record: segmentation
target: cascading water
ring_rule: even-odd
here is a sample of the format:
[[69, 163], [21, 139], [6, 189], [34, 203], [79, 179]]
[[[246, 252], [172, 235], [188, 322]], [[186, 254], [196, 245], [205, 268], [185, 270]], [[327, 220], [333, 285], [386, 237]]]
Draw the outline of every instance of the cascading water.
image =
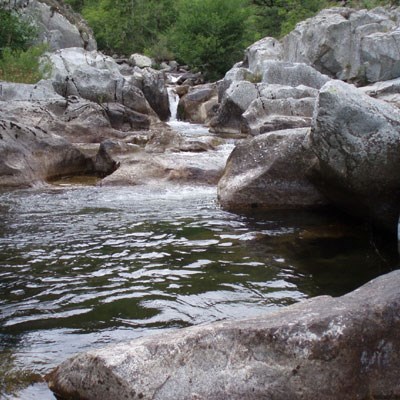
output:
[[177, 121], [177, 114], [179, 102], [180, 99], [178, 95], [173, 87], [169, 87], [167, 88], [169, 101], [170, 113], [171, 115], [169, 120], [170, 122]]

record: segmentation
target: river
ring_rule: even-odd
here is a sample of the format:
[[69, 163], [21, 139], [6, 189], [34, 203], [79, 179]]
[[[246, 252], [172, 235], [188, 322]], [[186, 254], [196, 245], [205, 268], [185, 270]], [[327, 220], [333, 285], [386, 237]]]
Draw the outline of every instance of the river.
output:
[[159, 185], [124, 187], [81, 186], [72, 183], [31, 189], [0, 192], [0, 399], [55, 399], [45, 385], [37, 381], [38, 376], [45, 373], [74, 353], [154, 333], [218, 320], [254, 316], [318, 295], [340, 295], [393, 268], [397, 262], [395, 243], [378, 243], [369, 230], [336, 213], [282, 211], [250, 216], [236, 215], [220, 210], [216, 198], [216, 188], [211, 186], [166, 184]]

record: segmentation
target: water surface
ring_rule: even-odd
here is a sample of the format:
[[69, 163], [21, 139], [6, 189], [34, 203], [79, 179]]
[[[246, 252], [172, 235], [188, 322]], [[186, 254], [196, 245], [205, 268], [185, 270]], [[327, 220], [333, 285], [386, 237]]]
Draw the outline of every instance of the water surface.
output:
[[[166, 185], [162, 187], [53, 187], [0, 193], [0, 252], [1, 258], [0, 281], [0, 371], [16, 371], [15, 381], [32, 381], [31, 373], [43, 374], [74, 353], [151, 333], [224, 319], [254, 316], [321, 294], [340, 295], [391, 269], [397, 262], [393, 246], [381, 247], [367, 230], [336, 215], [294, 211], [269, 213], [262, 216], [246, 217], [224, 212], [217, 205], [215, 188]], [[36, 384], [6, 397], [3, 389], [3, 398], [40, 399], [54, 398], [44, 385]]]

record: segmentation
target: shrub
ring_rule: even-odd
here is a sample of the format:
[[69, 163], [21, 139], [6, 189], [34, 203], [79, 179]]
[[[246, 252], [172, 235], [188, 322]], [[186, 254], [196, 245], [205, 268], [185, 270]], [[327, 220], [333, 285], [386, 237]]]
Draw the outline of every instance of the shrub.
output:
[[3, 49], [2, 57], [0, 60], [0, 80], [22, 83], [35, 83], [46, 77], [50, 70], [50, 64], [40, 60], [40, 58], [47, 49], [47, 45], [40, 45], [34, 46], [26, 50], [13, 50], [10, 48]]
[[35, 27], [23, 20], [14, 12], [0, 8], [0, 58], [5, 48], [8, 48], [14, 50], [21, 49], [26, 50], [34, 39], [37, 37], [37, 31]]

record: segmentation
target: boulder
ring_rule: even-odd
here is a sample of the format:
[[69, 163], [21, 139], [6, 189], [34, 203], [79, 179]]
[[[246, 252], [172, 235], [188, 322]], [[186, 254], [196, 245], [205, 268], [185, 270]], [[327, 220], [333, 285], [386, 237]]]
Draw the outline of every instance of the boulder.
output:
[[377, 82], [360, 88], [361, 91], [370, 96], [378, 99], [383, 100], [399, 108], [400, 108], [400, 77], [395, 79], [381, 82]]
[[271, 99], [264, 97], [260, 97], [252, 102], [247, 110], [243, 114], [242, 132], [250, 134], [254, 136], [260, 134], [276, 130], [310, 127], [315, 103], [315, 98], [311, 97], [296, 99], [291, 97], [278, 99]]
[[169, 100], [168, 92], [167, 91], [165, 73], [157, 71], [150, 68], [142, 69], [143, 78], [141, 84], [141, 89], [145, 97], [152, 108], [158, 116], [162, 121], [166, 121], [170, 117]]
[[266, 82], [256, 83], [245, 81], [232, 82], [223, 97], [215, 118], [211, 119], [210, 126], [212, 131], [216, 133], [238, 133], [255, 135], [275, 130], [288, 129], [311, 126], [311, 120], [315, 99], [318, 93], [318, 87], [330, 79], [304, 64], [293, 64], [265, 61], [266, 68], [264, 75]]
[[333, 202], [350, 213], [397, 234], [397, 222], [399, 217], [400, 177], [400, 110], [382, 101], [371, 98], [353, 86], [340, 81], [330, 81], [321, 89], [317, 102], [311, 133], [309, 139], [309, 146], [319, 160], [318, 165], [315, 169], [313, 179], [323, 193]]
[[112, 103], [98, 104], [76, 96], [69, 96], [65, 98], [55, 92], [50, 81], [41, 81], [37, 84], [24, 84], [4, 82], [0, 83], [0, 117], [15, 122], [23, 123], [28, 126], [38, 127], [52, 133], [57, 134], [75, 143], [99, 143], [110, 136], [119, 138], [126, 136], [125, 132], [137, 130], [149, 129], [150, 120], [148, 115], [141, 114], [119, 103]]
[[181, 97], [178, 108], [179, 112], [179, 119], [193, 123], [208, 124], [211, 118], [215, 116], [212, 108], [218, 104], [217, 96], [216, 83], [212, 84], [207, 84], [190, 87], [187, 93]]
[[269, 84], [277, 84], [295, 87], [302, 85], [310, 88], [319, 89], [327, 82], [331, 79], [328, 76], [320, 73], [312, 67], [303, 63], [291, 63], [279, 61], [267, 61], [262, 65], [264, 65], [262, 78], [262, 82]]
[[153, 62], [152, 62], [151, 58], [141, 54], [135, 53], [136, 54], [132, 54], [129, 58], [129, 61], [132, 66], [136, 66], [140, 68], [143, 68], [152, 67]]
[[48, 132], [38, 126], [32, 127], [4, 119], [0, 119], [0, 187], [27, 187], [57, 178], [74, 175], [91, 175], [104, 176], [116, 170], [117, 164], [105, 154], [99, 154], [95, 160], [86, 156], [63, 138]]
[[293, 129], [274, 132], [258, 136], [240, 143], [236, 146], [229, 158], [223, 175], [218, 185], [218, 199], [223, 208], [232, 211], [242, 211], [274, 209], [308, 208], [317, 207], [326, 204], [326, 200], [316, 188], [306, 177], [307, 172], [315, 159], [314, 153], [301, 146], [309, 129]]
[[121, 104], [117, 103], [106, 103], [102, 105], [102, 106], [107, 115], [108, 118], [113, 129], [124, 132], [139, 130], [148, 130], [150, 126], [150, 120], [148, 116], [144, 114], [141, 114]]
[[43, 42], [48, 44], [51, 50], [55, 50], [72, 47], [81, 47], [90, 50], [95, 50], [97, 47], [92, 31], [89, 27], [84, 19], [77, 13], [73, 12], [71, 8], [65, 5], [62, 1], [52, 0], [0, 0], [0, 7], [16, 10], [24, 18], [35, 25], [37, 27], [39, 35], [38, 41]]
[[218, 322], [145, 337], [78, 355], [64, 362], [45, 377], [49, 386], [59, 399], [75, 398], [103, 400], [111, 399], [178, 400], [190, 399], [213, 400], [271, 399], [282, 400], [348, 400], [374, 398], [396, 399], [400, 397], [400, 383], [398, 377], [400, 366], [400, 344], [398, 333], [400, 326], [400, 271], [395, 271], [370, 282], [353, 292], [338, 298], [327, 296], [317, 297], [255, 318]]
[[256, 76], [262, 76], [264, 69], [264, 62], [268, 60], [279, 60], [281, 56], [282, 50], [282, 45], [276, 38], [266, 37], [256, 42], [247, 48], [245, 52], [245, 56], [244, 63], [252, 73]]
[[233, 82], [226, 91], [221, 103], [217, 116], [210, 122], [211, 131], [217, 133], [240, 133], [242, 128], [242, 114], [259, 95], [258, 89], [256, 84], [246, 81], [239, 81], [237, 82]]
[[322, 11], [316, 16], [298, 24], [294, 30], [283, 39], [282, 59], [291, 62], [302, 62], [333, 78], [361, 83], [388, 80], [398, 77], [400, 72], [399, 32], [398, 28], [400, 16], [398, 10], [389, 8], [378, 8], [371, 10], [355, 10], [347, 8], [333, 8]]
[[112, 58], [95, 51], [88, 52], [81, 48], [70, 48], [61, 50], [47, 55], [47, 56], [53, 67], [50, 79], [53, 81], [53, 85], [57, 93], [64, 97], [72, 95], [78, 96], [96, 103], [113, 102], [121, 103], [137, 112], [144, 114], [149, 114], [153, 112], [141, 90], [122, 75], [118, 65]]

